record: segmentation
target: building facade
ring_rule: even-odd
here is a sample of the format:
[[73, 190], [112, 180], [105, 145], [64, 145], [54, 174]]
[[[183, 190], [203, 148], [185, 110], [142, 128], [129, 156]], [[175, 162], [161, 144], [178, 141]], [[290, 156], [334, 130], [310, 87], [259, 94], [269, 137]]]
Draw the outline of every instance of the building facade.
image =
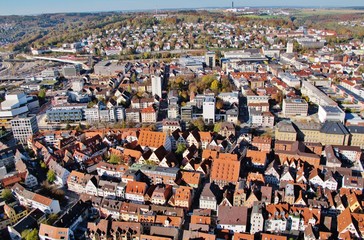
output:
[[29, 117], [18, 117], [10, 121], [11, 125], [12, 133], [13, 131], [14, 138], [22, 144], [26, 144], [28, 138], [39, 131], [36, 116], [33, 116]]

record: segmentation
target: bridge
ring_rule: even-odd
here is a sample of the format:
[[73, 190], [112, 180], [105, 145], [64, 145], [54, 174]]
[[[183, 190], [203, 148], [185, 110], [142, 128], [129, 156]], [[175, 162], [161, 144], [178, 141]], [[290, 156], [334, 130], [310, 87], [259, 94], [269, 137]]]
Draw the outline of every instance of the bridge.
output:
[[78, 65], [78, 64], [82, 66], [82, 69], [87, 71], [92, 69], [84, 63], [82, 62], [65, 59], [63, 59], [48, 57], [29, 57], [32, 59], [37, 60], [41, 60], [57, 62], [67, 63], [71, 64]]
[[24, 81], [25, 79], [26, 78], [18, 77], [14, 77], [8, 76], [10, 77], [0, 77], [0, 82], [9, 82], [20, 81]]

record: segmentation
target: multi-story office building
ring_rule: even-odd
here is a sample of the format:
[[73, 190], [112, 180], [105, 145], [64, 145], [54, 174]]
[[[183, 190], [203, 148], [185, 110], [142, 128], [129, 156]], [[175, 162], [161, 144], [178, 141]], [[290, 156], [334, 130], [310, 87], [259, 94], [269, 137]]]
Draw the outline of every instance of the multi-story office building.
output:
[[36, 112], [39, 108], [39, 102], [37, 98], [36, 97], [28, 96], [23, 92], [15, 91], [16, 92], [7, 93], [5, 97], [5, 101], [2, 102], [0, 108], [0, 120], [1, 126], [7, 127], [11, 127], [10, 124], [10, 120], [11, 120], [17, 116], [22, 116], [32, 112]]
[[185, 106], [181, 107], [181, 119], [186, 122], [188, 122], [192, 120], [193, 106], [189, 104], [188, 104]]
[[308, 110], [308, 105], [306, 101], [302, 99], [284, 99], [282, 108], [284, 116], [288, 117], [289, 116], [307, 116]]
[[310, 101], [316, 104], [326, 106], [337, 106], [337, 103], [328, 96], [314, 85], [307, 81], [302, 81], [301, 93], [306, 96], [309, 97]]
[[318, 112], [318, 117], [321, 123], [323, 123], [327, 121], [338, 121], [342, 123], [344, 123], [345, 117], [345, 112], [337, 106], [321, 106], [320, 104]]
[[84, 119], [83, 114], [83, 110], [78, 108], [74, 108], [72, 109], [53, 109], [46, 111], [48, 123], [49, 122], [74, 122], [81, 121]]
[[14, 137], [14, 138], [22, 144], [26, 144], [28, 138], [39, 131], [36, 116], [33, 116], [29, 117], [18, 117], [12, 120], [11, 121], [11, 126]]
[[207, 96], [204, 98], [203, 107], [203, 118], [206, 123], [214, 123], [215, 121], [215, 98], [212, 96]]
[[206, 53], [205, 56], [205, 61], [207, 66], [211, 68], [215, 68], [216, 66], [216, 59], [215, 52], [210, 52], [210, 51]]

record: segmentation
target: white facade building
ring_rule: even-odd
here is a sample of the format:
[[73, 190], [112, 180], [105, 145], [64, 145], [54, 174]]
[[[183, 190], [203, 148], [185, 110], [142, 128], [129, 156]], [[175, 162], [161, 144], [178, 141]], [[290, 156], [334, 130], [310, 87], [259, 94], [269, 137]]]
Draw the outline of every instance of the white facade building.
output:
[[344, 123], [345, 119], [345, 113], [340, 107], [336, 106], [325, 106], [319, 105], [318, 116], [321, 123], [323, 123], [327, 121], [339, 121], [342, 123]]
[[31, 136], [39, 131], [36, 116], [32, 116], [30, 117], [18, 117], [10, 121], [12, 131], [15, 139], [19, 141], [20, 143], [25, 144], [27, 143], [27, 139]]
[[152, 76], [151, 79], [152, 88], [152, 92], [153, 96], [158, 95], [156, 96], [162, 97], [162, 81], [161, 77], [156, 76]]
[[212, 96], [208, 96], [204, 98], [203, 107], [203, 118], [206, 123], [215, 123], [215, 98]]

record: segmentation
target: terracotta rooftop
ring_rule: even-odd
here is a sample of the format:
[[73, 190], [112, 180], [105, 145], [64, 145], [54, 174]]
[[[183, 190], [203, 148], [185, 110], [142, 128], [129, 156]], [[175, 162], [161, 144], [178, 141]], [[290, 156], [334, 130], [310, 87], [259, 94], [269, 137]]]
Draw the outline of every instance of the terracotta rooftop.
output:
[[156, 148], [163, 146], [166, 141], [167, 136], [166, 133], [161, 132], [145, 131], [141, 131], [139, 136], [138, 141], [141, 146], [146, 146]]
[[57, 227], [41, 223], [39, 230], [39, 235], [45, 237], [45, 238], [58, 239], [62, 239], [66, 240], [70, 239], [69, 236], [70, 231], [69, 228], [65, 228]]
[[201, 174], [197, 172], [190, 172], [185, 171], [181, 172], [182, 174], [182, 180], [188, 184], [190, 184], [194, 185], [199, 183], [200, 181]]
[[133, 194], [144, 195], [147, 187], [146, 183], [142, 182], [133, 181], [129, 181], [127, 184], [125, 192], [128, 193]]
[[142, 109], [141, 113], [155, 113], [156, 112], [153, 107], [154, 106], [149, 106], [149, 107]]
[[251, 150], [249, 149], [247, 152], [246, 158], [250, 159], [251, 162], [256, 165], [265, 165], [267, 157], [267, 153], [266, 152]]
[[239, 178], [240, 170], [240, 162], [238, 161], [226, 161], [226, 159], [221, 159], [219, 158], [213, 162], [211, 174], [211, 179], [214, 180], [219, 180], [233, 182], [237, 182]]
[[50, 206], [53, 200], [47, 197], [37, 194], [35, 194], [32, 200], [47, 206]]

